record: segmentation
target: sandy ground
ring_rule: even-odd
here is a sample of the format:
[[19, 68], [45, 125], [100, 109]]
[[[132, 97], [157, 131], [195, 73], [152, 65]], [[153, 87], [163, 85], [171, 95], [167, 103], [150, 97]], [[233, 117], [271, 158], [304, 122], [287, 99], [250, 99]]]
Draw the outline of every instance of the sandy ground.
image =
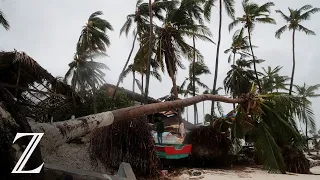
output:
[[[200, 171], [202, 175], [198, 176], [190, 176], [188, 173], [189, 169], [182, 172], [183, 174], [177, 177], [172, 177], [169, 179], [178, 180], [186, 180], [190, 179], [197, 180], [195, 179], [210, 180], [233, 180], [236, 178], [240, 178], [243, 180], [252, 180], [256, 179], [275, 180], [320, 180], [320, 165], [311, 169], [311, 172], [318, 175], [314, 175], [288, 174], [284, 175], [280, 174], [272, 174], [262, 170], [258, 168], [235, 168], [230, 170], [218, 169], [211, 170], [207, 170], [193, 169], [196, 171]], [[67, 143], [58, 147], [55, 152], [49, 155], [44, 155], [44, 159], [45, 163], [73, 167], [79, 169], [104, 173], [108, 173], [104, 167], [100, 164], [97, 166], [91, 164], [89, 155], [87, 150], [89, 143], [81, 144], [69, 144]]]
[[191, 179], [195, 180], [199, 179], [204, 180], [232, 180], [240, 178], [240, 179], [245, 180], [257, 180], [261, 179], [266, 180], [320, 180], [320, 165], [311, 169], [311, 172], [319, 175], [306, 175], [289, 173], [285, 175], [281, 174], [272, 174], [257, 168], [246, 168], [234, 170], [198, 170], [202, 173], [201, 174], [200, 176], [189, 176], [187, 172], [183, 173], [181, 176], [172, 178], [174, 180], [186, 180]]

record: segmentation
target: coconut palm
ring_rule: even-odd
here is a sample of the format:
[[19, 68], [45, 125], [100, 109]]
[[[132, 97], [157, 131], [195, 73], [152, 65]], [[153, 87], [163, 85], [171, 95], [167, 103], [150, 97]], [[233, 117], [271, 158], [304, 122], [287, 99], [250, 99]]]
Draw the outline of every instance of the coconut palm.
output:
[[[143, 93], [143, 86], [140, 81], [136, 78], [136, 73], [142, 74], [146, 72], [140, 72], [139, 66], [138, 69], [135, 64], [130, 64], [125, 70], [122, 74], [121, 79], [120, 77], [121, 83], [125, 77], [130, 73], [132, 73], [133, 77], [132, 91], [135, 92], [135, 84], [137, 84], [141, 92], [142, 95]], [[161, 76], [158, 71], [158, 69], [153, 67], [153, 69], [154, 70], [150, 71], [151, 76], [155, 77], [155, 78], [161, 82], [162, 80]], [[152, 66], [155, 63], [151, 63]]]
[[[202, 62], [198, 61], [199, 62], [192, 62], [189, 66], [189, 73], [188, 77], [186, 77], [181, 86], [181, 88], [185, 89], [185, 96], [188, 95], [190, 95], [195, 96], [197, 92], [199, 92], [197, 87], [195, 86], [197, 85], [203, 88], [208, 89], [208, 86], [203, 83], [200, 79], [199, 76], [205, 74], [211, 74], [211, 73], [208, 67]], [[195, 103], [194, 114], [195, 114], [194, 123], [198, 125], [197, 107]]]
[[5, 17], [4, 13], [0, 10], [0, 24], [7, 30], [11, 29], [10, 28], [10, 27], [9, 23]]
[[278, 10], [275, 11], [280, 14], [282, 18], [286, 21], [286, 25], [282, 26], [281, 28], [277, 30], [275, 34], [276, 38], [280, 38], [283, 33], [287, 30], [292, 30], [292, 44], [293, 62], [290, 87], [289, 92], [290, 96], [292, 93], [293, 82], [294, 78], [295, 68], [295, 33], [296, 31], [300, 31], [304, 32], [308, 35], [317, 35], [313, 31], [307, 28], [300, 24], [304, 21], [309, 20], [310, 20], [312, 14], [317, 13], [320, 9], [320, 8], [313, 8], [313, 6], [309, 5], [305, 5], [299, 9], [294, 9], [296, 10], [289, 8], [290, 15], [285, 15], [282, 11]]
[[[316, 130], [316, 126], [312, 109], [312, 104], [310, 100], [308, 99], [313, 98], [320, 97], [320, 94], [317, 94], [316, 91], [318, 91], [320, 87], [320, 84], [313, 85], [309, 86], [304, 83], [304, 85], [302, 86], [294, 85], [295, 88], [297, 92], [297, 96], [301, 98], [303, 102], [303, 109], [301, 110], [302, 112], [299, 117], [299, 120], [303, 122], [304, 123], [306, 127], [305, 132], [306, 139], [308, 139], [308, 126], [310, 127], [312, 131], [315, 131]], [[309, 152], [309, 150], [308, 143], [307, 144], [307, 148]]]
[[97, 88], [97, 86], [104, 83], [105, 82], [104, 78], [105, 74], [102, 70], [104, 69], [108, 69], [108, 68], [105, 64], [93, 61], [90, 60], [97, 57], [97, 56], [101, 56], [103, 54], [93, 53], [86, 53], [88, 54], [84, 54], [80, 55], [76, 54], [73, 61], [69, 64], [69, 69], [65, 75], [64, 80], [65, 83], [68, 83], [70, 79], [71, 81], [71, 87], [76, 91], [84, 91], [88, 89], [89, 88], [93, 88], [91, 89]]
[[[135, 42], [137, 38], [141, 39], [142, 34], [144, 34], [148, 29], [148, 25], [150, 13], [149, 8], [149, 3], [144, 3], [143, 0], [137, 0], [136, 6], [135, 7], [136, 9], [134, 13], [127, 15], [127, 19], [126, 21], [120, 30], [120, 34], [121, 36], [124, 32], [128, 37], [129, 32], [131, 29], [133, 24], [137, 25], [134, 29], [133, 34], [134, 34], [134, 38], [131, 49], [126, 62], [119, 76], [115, 91], [114, 92], [113, 97], [115, 97], [115, 95], [120, 83], [121, 75], [125, 70], [127, 67], [131, 58], [133, 50], [134, 50]], [[162, 11], [167, 5], [163, 2], [159, 0], [155, 0], [152, 4], [152, 13], [153, 11], [152, 17], [156, 17], [159, 21], [163, 20]]]
[[[224, 88], [226, 92], [226, 93], [230, 93], [234, 97], [239, 97], [243, 94], [245, 94], [249, 92], [251, 85], [255, 80], [254, 74], [256, 73], [251, 69], [253, 62], [253, 61], [241, 59], [240, 59], [238, 60], [237, 60], [235, 65], [231, 65], [232, 70], [231, 68], [227, 73], [227, 75], [224, 80]], [[258, 61], [259, 64], [262, 61]]]
[[289, 79], [290, 81], [290, 78], [286, 76], [283, 76], [279, 75], [279, 73], [282, 68], [283, 67], [277, 66], [273, 69], [269, 66], [268, 67], [266, 70], [264, 67], [262, 68], [264, 72], [263, 71], [262, 84], [263, 93], [266, 93], [276, 91], [278, 92], [280, 89], [287, 90], [286, 85], [289, 85], [286, 83]]
[[[81, 56], [87, 56], [91, 58], [91, 61], [93, 61], [92, 56], [87, 54], [102, 54], [100, 53], [106, 54], [106, 47], [110, 46], [110, 41], [108, 36], [106, 35], [107, 30], [113, 30], [113, 29], [110, 23], [104, 19], [103, 19], [98, 16], [103, 15], [102, 11], [97, 11], [92, 14], [89, 17], [85, 26], [83, 26], [77, 45], [76, 56], [80, 56], [81, 58], [87, 60]], [[96, 100], [95, 92], [96, 92], [96, 84], [91, 84], [91, 85], [93, 92], [94, 109], [94, 113], [97, 113]], [[91, 72], [92, 75], [96, 72]], [[92, 69], [88, 69], [86, 70], [90, 70]], [[92, 83], [96, 82], [92, 81]]]
[[[251, 56], [250, 51], [250, 45], [248, 40], [248, 36], [244, 36], [244, 30], [242, 27], [242, 29], [235, 32], [232, 38], [232, 42], [231, 47], [230, 47], [223, 52], [226, 53], [230, 53], [230, 54], [228, 58], [228, 62], [229, 64], [232, 60], [233, 61], [233, 65], [235, 64], [236, 56], [237, 54], [241, 56], [241, 58], [245, 58]], [[257, 46], [252, 46], [255, 47]]]
[[83, 26], [77, 45], [77, 53], [80, 54], [87, 53], [87, 51], [92, 52], [101, 52], [106, 53], [106, 49], [110, 44], [110, 40], [106, 33], [108, 29], [112, 31], [113, 29], [112, 25], [107, 21], [106, 20], [99, 17], [100, 15], [104, 15], [102, 11], [97, 11], [92, 14], [89, 17], [85, 26]]
[[[222, 4], [224, 4], [225, 9], [229, 17], [232, 17], [230, 18], [234, 19], [235, 10], [234, 9], [234, 4], [235, 4], [234, 0], [219, 0], [219, 26], [218, 39], [216, 52], [215, 69], [213, 87], [213, 91], [214, 93], [216, 88], [217, 82], [218, 71], [219, 57], [220, 49], [221, 35], [222, 17]], [[211, 10], [212, 8], [215, 4], [216, 0], [205, 0], [204, 7], [204, 15], [208, 21], [209, 20], [211, 19]], [[214, 111], [214, 102], [212, 102], [211, 109], [211, 115], [213, 115]]]
[[[166, 66], [167, 71], [172, 81], [174, 92], [176, 99], [178, 96], [176, 80], [176, 74], [179, 67], [184, 69], [184, 67], [181, 61], [181, 55], [185, 56], [188, 60], [192, 60], [193, 56], [194, 48], [185, 42], [185, 37], [195, 37], [195, 38], [212, 42], [212, 40], [208, 37], [212, 35], [207, 27], [203, 25], [195, 25], [192, 19], [190, 19], [187, 13], [184, 13], [188, 11], [182, 8], [185, 6], [172, 6], [166, 10], [167, 15], [165, 20], [163, 26], [154, 25], [155, 31], [155, 42], [154, 46], [155, 58], [164, 72], [164, 66]], [[203, 58], [199, 51], [195, 50], [196, 55], [199, 60]], [[180, 118], [181, 118], [181, 113], [179, 114]]]
[[243, 28], [246, 28], [248, 33], [249, 39], [249, 43], [251, 51], [251, 55], [252, 55], [254, 61], [253, 62], [255, 75], [259, 89], [260, 93], [262, 91], [256, 67], [255, 56], [253, 50], [252, 42], [251, 38], [251, 34], [255, 27], [256, 23], [271, 24], [275, 24], [275, 20], [269, 17], [270, 12], [270, 8], [275, 5], [274, 4], [273, 2], [268, 2], [260, 6], [257, 3], [249, 2], [249, 0], [243, 0], [242, 5], [242, 6], [244, 12], [243, 16], [242, 16], [235, 18], [233, 22], [229, 24], [229, 31], [230, 31], [236, 26], [240, 23], [244, 24]]

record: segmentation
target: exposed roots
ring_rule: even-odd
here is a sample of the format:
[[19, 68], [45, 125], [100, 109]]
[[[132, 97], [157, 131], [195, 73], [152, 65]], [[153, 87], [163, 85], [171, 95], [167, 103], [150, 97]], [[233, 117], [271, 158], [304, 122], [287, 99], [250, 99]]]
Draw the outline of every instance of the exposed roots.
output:
[[142, 119], [133, 119], [135, 120], [118, 121], [109, 126], [97, 129], [96, 131], [92, 133], [89, 149], [90, 155], [93, 162], [97, 162], [98, 160], [109, 170], [117, 170], [122, 162], [126, 162], [130, 164], [133, 169], [134, 173], [139, 177], [155, 177], [159, 176], [159, 166], [160, 162], [156, 154], [154, 146], [154, 142], [153, 138], [151, 134], [151, 127]]
[[294, 173], [303, 174], [309, 174], [310, 172], [310, 164], [308, 160], [305, 156], [302, 150], [292, 146], [286, 146], [282, 149], [282, 153], [285, 163], [286, 167], [286, 171]]
[[[230, 153], [232, 144], [231, 140], [227, 136], [227, 132], [221, 132], [220, 129], [209, 126], [206, 127], [200, 127], [193, 130], [186, 136], [184, 143], [188, 144], [192, 144], [192, 150], [190, 159], [192, 165], [196, 167], [198, 166], [203, 167], [203, 166], [208, 167], [227, 166], [231, 164], [231, 158]], [[214, 127], [220, 127], [219, 125]]]

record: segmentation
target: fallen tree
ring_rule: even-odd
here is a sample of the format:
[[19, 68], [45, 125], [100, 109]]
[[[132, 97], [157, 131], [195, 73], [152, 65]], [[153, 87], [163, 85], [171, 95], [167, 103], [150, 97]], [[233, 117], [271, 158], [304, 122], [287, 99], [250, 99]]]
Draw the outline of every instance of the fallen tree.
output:
[[90, 115], [69, 120], [51, 123], [35, 123], [31, 125], [33, 132], [43, 132], [44, 135], [40, 143], [41, 147], [41, 151], [45, 154], [49, 153], [56, 147], [70, 140], [87, 134], [98, 128], [110, 125], [116, 121], [131, 119], [137, 118], [143, 115], [148, 115], [167, 110], [189, 106], [200, 102], [208, 100], [212, 101], [218, 101], [228, 103], [242, 103], [246, 102], [246, 99], [232, 99], [227, 97], [216, 95], [205, 94], [181, 100], [162, 102], [145, 105], [134, 106], [101, 113]]

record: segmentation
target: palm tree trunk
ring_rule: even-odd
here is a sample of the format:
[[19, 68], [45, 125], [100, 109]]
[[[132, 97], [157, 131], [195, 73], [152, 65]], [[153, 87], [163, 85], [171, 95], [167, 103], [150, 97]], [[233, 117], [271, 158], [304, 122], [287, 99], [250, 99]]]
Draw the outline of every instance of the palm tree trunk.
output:
[[255, 74], [257, 82], [259, 89], [260, 94], [262, 91], [258, 75], [256, 68], [256, 63], [255, 56], [253, 50], [251, 40], [251, 36], [250, 29], [248, 26], [247, 30], [248, 28], [248, 32], [250, 47], [253, 59], [254, 69]]
[[[193, 36], [193, 60], [192, 64], [193, 68], [192, 77], [192, 81], [193, 87], [192, 85], [193, 96], [195, 96], [195, 66], [196, 58], [195, 43], [195, 36]], [[196, 125], [198, 121], [197, 110], [197, 106], [198, 105], [194, 104], [194, 121], [195, 125]]]
[[293, 61], [292, 72], [290, 85], [289, 94], [290, 96], [292, 93], [293, 82], [295, 70], [295, 29], [293, 29], [292, 40], [292, 45]]
[[134, 49], [135, 42], [137, 38], [138, 33], [138, 31], [135, 35], [132, 45], [132, 47], [130, 51], [129, 55], [125, 64], [120, 75], [119, 76], [117, 84], [115, 90], [113, 94], [113, 100], [115, 97], [115, 95], [119, 86], [121, 78], [122, 75], [125, 70], [126, 69], [131, 57], [132, 53]]
[[[233, 65], [235, 65], [235, 53], [233, 53]], [[235, 110], [235, 103], [233, 103], [233, 110]], [[235, 98], [234, 94], [233, 97], [234, 98]]]
[[305, 123], [305, 127], [306, 133], [305, 131], [306, 137], [307, 150], [308, 154], [312, 154], [310, 152], [309, 146], [309, 144], [308, 141], [309, 143], [308, 136], [308, 126], [307, 122]]
[[111, 125], [113, 122], [137, 118], [143, 115], [148, 115], [167, 110], [178, 109], [192, 105], [203, 101], [210, 100], [218, 101], [228, 103], [245, 103], [246, 99], [233, 99], [222, 96], [209, 94], [205, 94], [185, 99], [155, 103], [145, 105], [135, 106], [105, 112], [69, 120], [65, 121], [60, 121], [54, 122], [50, 124], [46, 123], [31, 123], [30, 125], [33, 132], [42, 132], [46, 134], [42, 139], [40, 143], [42, 152], [50, 152], [59, 145], [63, 144], [75, 138], [80, 137], [89, 133], [98, 128]]
[[205, 112], [205, 108], [204, 101], [202, 102], [203, 106], [203, 121], [204, 123]]
[[[308, 154], [312, 154], [310, 152], [309, 145], [308, 141], [309, 143], [308, 138], [308, 123], [306, 119], [305, 124], [305, 128], [306, 142], [307, 150]], [[305, 103], [304, 106], [304, 113], [306, 113], [305, 107]]]
[[134, 94], [135, 92], [135, 71], [133, 71], [133, 79], [132, 90]]
[[141, 105], [144, 104], [144, 90], [143, 92], [144, 88], [144, 75], [142, 72], [141, 77], [141, 87], [142, 85], [141, 98], [142, 98], [141, 101]]
[[98, 113], [97, 112], [97, 106], [96, 93], [96, 89], [95, 85], [92, 86], [93, 98], [93, 106], [94, 114]]
[[[222, 17], [222, 0], [219, 0], [219, 30], [217, 46], [216, 54], [215, 71], [213, 87], [212, 91], [214, 95], [215, 93], [216, 95], [216, 88], [218, 72], [219, 55], [220, 48], [221, 36]], [[213, 117], [214, 113], [214, 101], [212, 101], [211, 110], [211, 114]]]
[[[172, 81], [174, 94], [174, 99], [177, 100], [178, 98], [178, 92], [176, 82], [175, 76], [173, 70], [173, 65], [172, 65], [170, 60], [166, 61], [168, 62], [168, 65], [169, 75]], [[181, 113], [181, 109], [179, 108], [177, 108], [178, 114], [178, 121], [179, 127], [181, 126], [180, 125], [182, 118]], [[178, 129], [178, 133], [180, 132], [180, 128], [179, 128]], [[168, 57], [166, 54], [166, 58]]]
[[188, 107], [186, 107], [186, 112], [187, 122], [189, 122], [188, 115]]
[[[188, 105], [186, 108], [186, 114], [187, 122], [189, 122], [188, 115]], [[186, 96], [188, 99], [188, 94]]]
[[148, 97], [149, 89], [150, 73], [151, 60], [152, 52], [153, 35], [153, 30], [152, 13], [152, 4], [151, 0], [149, 0], [149, 13], [150, 23], [149, 32], [150, 36], [149, 39], [148, 56], [147, 70], [146, 77], [146, 81], [145, 96], [144, 100], [145, 104], [148, 104]]

